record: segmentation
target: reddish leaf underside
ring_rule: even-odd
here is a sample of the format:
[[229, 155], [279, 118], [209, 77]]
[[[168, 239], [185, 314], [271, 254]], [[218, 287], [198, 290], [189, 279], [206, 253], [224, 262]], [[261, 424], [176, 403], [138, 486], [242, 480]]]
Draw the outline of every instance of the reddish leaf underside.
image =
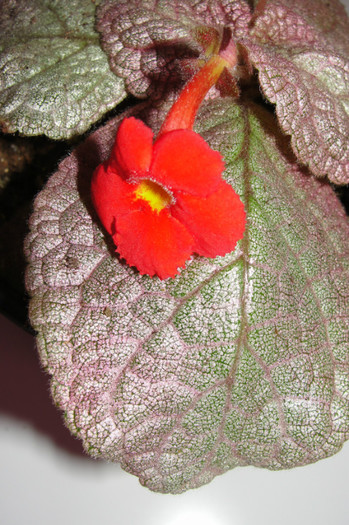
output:
[[64, 412], [69, 429], [82, 440], [88, 453], [118, 462], [152, 490], [176, 493], [201, 485], [231, 468], [250, 464], [271, 469], [289, 468], [312, 462], [337, 452], [349, 435], [348, 371], [349, 354], [348, 245], [349, 227], [344, 213], [330, 186], [301, 173], [285, 159], [265, 131], [265, 115], [224, 100], [203, 105], [197, 129], [214, 149], [220, 149], [226, 163], [225, 179], [241, 194], [248, 211], [248, 229], [244, 239], [233, 253], [213, 260], [195, 257], [179, 277], [165, 281], [141, 276], [114, 257], [92, 212], [87, 192], [93, 168], [109, 155], [118, 121], [114, 121], [95, 133], [66, 159], [36, 199], [25, 250], [29, 263], [26, 280], [31, 299], [30, 318], [38, 336], [38, 347], [43, 364], [52, 376], [51, 387], [54, 399]]

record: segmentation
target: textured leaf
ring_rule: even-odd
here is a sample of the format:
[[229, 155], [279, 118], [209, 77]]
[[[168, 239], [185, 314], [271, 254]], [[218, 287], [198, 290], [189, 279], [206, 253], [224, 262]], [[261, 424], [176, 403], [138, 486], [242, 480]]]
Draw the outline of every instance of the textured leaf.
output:
[[125, 79], [128, 90], [137, 97], [160, 96], [165, 85], [180, 83], [187, 78], [186, 66], [190, 68], [190, 60], [200, 55], [203, 51], [203, 39], [208, 45], [215, 40], [225, 27], [229, 27], [234, 38], [238, 39], [246, 33], [251, 16], [249, 7], [244, 0], [163, 0], [159, 2], [155, 0], [146, 0], [141, 3], [135, 0], [103, 0], [97, 14], [97, 27], [102, 37], [102, 45], [109, 57], [111, 69], [119, 76]]
[[260, 2], [261, 7], [251, 33], [252, 42], [245, 44], [250, 52], [250, 58], [259, 71], [259, 79], [265, 95], [272, 102], [276, 104], [276, 111], [283, 130], [291, 136], [293, 149], [299, 160], [309, 166], [313, 173], [320, 177], [327, 175], [333, 183], [344, 184], [349, 182], [349, 42], [349, 21], [343, 6], [336, 0], [329, 2], [325, 0], [268, 0]]
[[344, 6], [337, 0], [260, 0], [257, 4], [255, 14], [258, 18], [253, 32], [261, 41], [278, 45], [285, 43], [289, 46], [294, 45], [315, 44], [322, 47], [325, 43], [327, 49], [331, 48], [336, 52], [340, 51], [346, 56], [349, 52], [348, 18]]
[[0, 4], [1, 11], [0, 24], [0, 121], [4, 129], [9, 132], [19, 131], [28, 135], [45, 134], [54, 139], [67, 138], [85, 131], [107, 111], [112, 108], [126, 96], [123, 79], [118, 78], [110, 71], [107, 59], [99, 44], [98, 35], [94, 29], [95, 3], [91, 0], [33, 0], [29, 3], [22, 0], [2, 0]]
[[28, 259], [27, 286], [31, 295], [30, 318], [38, 334], [38, 346], [43, 364], [52, 376], [52, 391], [55, 402], [63, 409], [69, 429], [82, 439], [89, 454], [118, 462], [152, 490], [177, 493], [209, 482], [214, 476], [236, 466], [253, 465], [274, 469], [289, 468], [318, 460], [338, 451], [349, 436], [349, 337], [348, 330], [349, 302], [348, 282], [349, 228], [345, 214], [330, 186], [297, 170], [277, 149], [262, 113], [234, 105], [227, 100], [205, 103], [196, 128], [212, 146], [224, 153], [227, 166], [225, 175], [246, 202], [249, 224], [247, 234], [234, 253], [214, 259], [194, 258], [178, 278], [162, 281], [143, 276], [118, 261], [91, 211], [88, 189], [92, 169], [109, 154], [118, 121], [96, 132], [63, 163], [36, 200], [25, 248]]

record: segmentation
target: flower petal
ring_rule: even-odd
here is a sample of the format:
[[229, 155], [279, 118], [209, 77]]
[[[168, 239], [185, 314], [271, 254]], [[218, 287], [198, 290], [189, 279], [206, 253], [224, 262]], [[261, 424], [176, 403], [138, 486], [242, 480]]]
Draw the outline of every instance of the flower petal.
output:
[[159, 213], [153, 212], [148, 205], [145, 209], [131, 212], [126, 216], [117, 219], [117, 232], [113, 238], [120, 256], [131, 266], [135, 266], [141, 274], [147, 274], [151, 276], [157, 275], [162, 279], [175, 276], [178, 272], [178, 268], [183, 266], [192, 253], [193, 239], [184, 226], [169, 214], [168, 210], [163, 210]]
[[107, 161], [97, 167], [93, 175], [91, 183], [91, 194], [92, 202], [100, 220], [107, 231], [111, 234], [115, 234], [115, 214], [122, 215], [130, 212], [130, 207], [134, 199], [133, 194], [134, 190], [134, 186], [127, 183], [113, 170], [109, 167]]
[[244, 206], [239, 197], [230, 185], [222, 180], [219, 189], [204, 199], [201, 199], [191, 195], [185, 194], [178, 196], [176, 204], [171, 208], [173, 216], [177, 218], [188, 230], [194, 237], [195, 243], [193, 251], [201, 256], [212, 257], [221, 256], [234, 250], [237, 242], [242, 238], [245, 228], [245, 213]]
[[182, 191], [199, 196], [205, 196], [213, 192], [218, 186], [221, 180], [221, 175], [224, 169], [224, 164], [220, 153], [211, 149], [201, 136], [190, 130], [176, 130], [163, 134], [154, 144], [153, 158], [150, 169], [151, 176], [155, 181], [172, 190]]
[[111, 167], [116, 171], [122, 171], [123, 177], [143, 176], [149, 169], [152, 156], [153, 144], [153, 131], [141, 121], [133, 117], [123, 119], [118, 129], [115, 142], [109, 162]]

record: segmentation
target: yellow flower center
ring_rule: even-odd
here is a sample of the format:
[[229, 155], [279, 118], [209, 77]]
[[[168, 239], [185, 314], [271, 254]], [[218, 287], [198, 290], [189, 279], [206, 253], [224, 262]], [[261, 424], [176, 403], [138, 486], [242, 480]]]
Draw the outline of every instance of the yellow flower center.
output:
[[142, 180], [137, 186], [135, 193], [135, 199], [142, 199], [146, 201], [154, 211], [159, 212], [166, 207], [172, 202], [172, 198], [170, 194], [161, 186], [155, 182], [148, 180]]

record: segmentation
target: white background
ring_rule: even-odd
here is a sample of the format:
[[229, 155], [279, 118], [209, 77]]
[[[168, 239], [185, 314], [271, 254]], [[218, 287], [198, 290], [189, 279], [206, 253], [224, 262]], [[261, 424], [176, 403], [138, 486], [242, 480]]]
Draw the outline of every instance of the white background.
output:
[[[122, 471], [118, 465], [93, 460], [84, 455], [79, 441], [75, 440], [64, 427], [61, 415], [51, 403], [48, 391], [48, 378], [41, 370], [36, 356], [34, 339], [0, 315], [0, 525], [7, 525], [112, 525], [116, 524], [141, 525], [349, 525], [349, 443], [336, 455], [312, 465], [287, 471], [275, 472], [249, 467], [235, 469], [215, 479], [208, 485], [176, 496], [153, 493], [141, 486], [135, 477]], [[345, 4], [349, 10], [349, 0]]]

